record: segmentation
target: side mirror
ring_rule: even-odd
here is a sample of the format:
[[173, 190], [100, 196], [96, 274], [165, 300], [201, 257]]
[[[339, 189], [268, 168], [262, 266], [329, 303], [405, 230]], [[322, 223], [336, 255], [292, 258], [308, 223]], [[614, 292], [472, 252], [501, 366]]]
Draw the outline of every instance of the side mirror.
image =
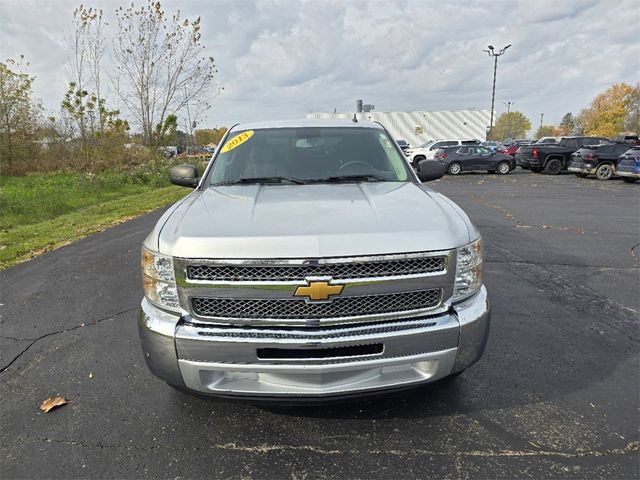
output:
[[200, 178], [198, 172], [197, 167], [187, 164], [171, 167], [170, 174], [170, 179], [171, 183], [180, 186], [194, 188], [198, 185]]
[[423, 160], [418, 164], [417, 173], [418, 177], [421, 182], [425, 182], [435, 180], [443, 177], [445, 172], [444, 165], [436, 160]]

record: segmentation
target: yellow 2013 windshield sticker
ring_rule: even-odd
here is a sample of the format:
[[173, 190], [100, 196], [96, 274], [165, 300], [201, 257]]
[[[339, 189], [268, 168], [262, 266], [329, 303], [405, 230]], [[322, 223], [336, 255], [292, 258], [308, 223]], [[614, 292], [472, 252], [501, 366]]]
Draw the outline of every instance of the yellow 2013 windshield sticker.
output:
[[241, 133], [237, 135], [227, 142], [222, 148], [221, 153], [225, 153], [237, 147], [248, 140], [253, 136], [254, 132], [253, 130], [249, 130]]

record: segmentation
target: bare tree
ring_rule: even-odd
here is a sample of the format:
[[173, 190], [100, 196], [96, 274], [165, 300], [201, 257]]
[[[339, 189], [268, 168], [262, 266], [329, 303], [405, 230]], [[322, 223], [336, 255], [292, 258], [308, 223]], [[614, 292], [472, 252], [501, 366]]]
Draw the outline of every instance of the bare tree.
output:
[[[73, 30], [66, 39], [73, 56], [70, 63], [70, 67], [68, 89], [63, 102], [63, 108], [68, 110], [72, 105], [76, 110], [71, 114], [77, 125], [81, 139], [85, 139], [87, 128], [83, 105], [81, 104], [82, 92], [86, 95], [87, 89], [85, 83], [86, 59], [87, 55], [86, 28], [86, 20], [82, 20], [84, 8], [82, 5], [73, 11]], [[71, 98], [71, 103], [65, 106], [65, 102], [69, 101]]]
[[117, 35], [114, 41], [113, 61], [120, 76], [120, 98], [142, 130], [146, 144], [155, 145], [160, 141], [161, 131], [167, 117], [176, 114], [188, 104], [205, 99], [214, 76], [217, 72], [213, 58], [203, 56], [204, 48], [201, 44], [200, 17], [194, 20], [182, 19], [179, 12], [169, 17], [163, 10], [160, 3], [149, 1], [147, 7], [137, 8], [133, 5], [125, 9], [121, 7], [116, 11], [117, 23]]
[[73, 56], [70, 65], [68, 90], [63, 103], [63, 108], [68, 111], [76, 121], [80, 136], [84, 140], [97, 130], [103, 133], [108, 119], [108, 112], [101, 81], [102, 61], [105, 50], [103, 11], [81, 5], [73, 11], [73, 29], [66, 39], [68, 43]]
[[105, 46], [103, 13], [102, 9], [98, 10], [81, 6], [79, 14], [82, 21], [86, 23], [85, 36], [90, 76], [97, 103], [98, 121], [98, 127], [100, 132], [104, 132], [109, 117], [105, 103], [106, 103], [101, 81], [102, 60], [105, 52]]
[[207, 110], [211, 108], [210, 103], [202, 99], [195, 101], [187, 100], [184, 108], [185, 112], [184, 119], [184, 123], [185, 131], [188, 136], [188, 147], [197, 146], [197, 142], [195, 142], [194, 131], [200, 123], [200, 119], [206, 114]]

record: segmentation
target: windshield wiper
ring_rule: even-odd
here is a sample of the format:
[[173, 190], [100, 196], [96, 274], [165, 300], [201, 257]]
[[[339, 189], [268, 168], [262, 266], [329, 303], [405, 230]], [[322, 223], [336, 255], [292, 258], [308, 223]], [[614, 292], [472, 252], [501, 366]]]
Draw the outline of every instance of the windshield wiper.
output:
[[305, 181], [298, 179], [290, 177], [278, 176], [272, 176], [270, 177], [255, 177], [241, 178], [236, 180], [230, 181], [224, 181], [213, 185], [216, 186], [222, 186], [238, 184], [255, 184], [280, 183], [287, 182], [295, 184], [304, 184]]
[[383, 181], [388, 181], [388, 179], [377, 175], [369, 174], [359, 174], [357, 175], [350, 175], [332, 176], [323, 178], [313, 179], [307, 180], [308, 183], [337, 183], [360, 182], [368, 182], [372, 181], [376, 182]]

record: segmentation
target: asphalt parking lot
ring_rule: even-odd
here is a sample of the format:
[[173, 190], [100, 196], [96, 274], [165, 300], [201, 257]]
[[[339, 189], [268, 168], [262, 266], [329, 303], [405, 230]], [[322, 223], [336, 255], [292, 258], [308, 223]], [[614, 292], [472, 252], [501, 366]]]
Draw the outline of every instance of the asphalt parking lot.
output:
[[[462, 206], [484, 235], [486, 252], [486, 283], [493, 301], [492, 331], [484, 358], [456, 380], [434, 384], [403, 396], [349, 404], [320, 407], [266, 407], [207, 400], [174, 391], [147, 372], [137, 337], [136, 312], [142, 293], [139, 275], [139, 245], [161, 213], [152, 213], [0, 273], [2, 313], [0, 324], [1, 478], [189, 478], [206, 477], [259, 478], [639, 478], [638, 432], [640, 271], [640, 184], [579, 179], [572, 175], [544, 176], [517, 170], [506, 176], [472, 174], [444, 178], [430, 185]], [[39, 412], [40, 401], [55, 394], [66, 396], [71, 403], [47, 414]]]

